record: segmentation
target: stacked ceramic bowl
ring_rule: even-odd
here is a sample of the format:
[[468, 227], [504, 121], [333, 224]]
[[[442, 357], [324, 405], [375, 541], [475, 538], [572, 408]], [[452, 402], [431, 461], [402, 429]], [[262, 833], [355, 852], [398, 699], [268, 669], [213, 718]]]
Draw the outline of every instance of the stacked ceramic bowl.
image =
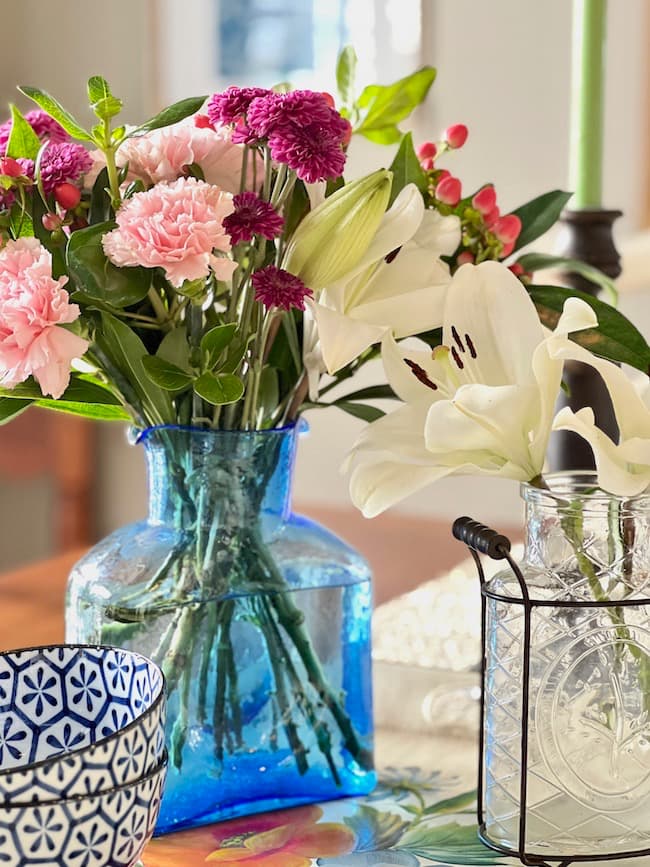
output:
[[166, 773], [167, 758], [164, 743], [165, 706], [164, 681], [159, 668], [143, 656], [117, 648], [65, 645], [0, 653], [0, 864], [4, 867], [60, 866], [71, 867], [131, 867], [136, 864], [155, 827]]

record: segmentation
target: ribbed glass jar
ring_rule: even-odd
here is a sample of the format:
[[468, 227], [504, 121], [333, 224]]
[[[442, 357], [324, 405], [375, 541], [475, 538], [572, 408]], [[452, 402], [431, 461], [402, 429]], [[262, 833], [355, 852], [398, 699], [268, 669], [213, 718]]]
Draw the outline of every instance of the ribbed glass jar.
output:
[[66, 639], [71, 642], [114, 644], [143, 652], [164, 667], [169, 693], [167, 734], [170, 764], [157, 834], [249, 813], [367, 792], [376, 784], [372, 760], [372, 711], [370, 657], [371, 577], [366, 561], [345, 543], [310, 520], [291, 513], [291, 485], [299, 426], [263, 431], [211, 431], [165, 426], [144, 430], [137, 439], [145, 448], [149, 472], [150, 508], [148, 520], [118, 530], [95, 546], [74, 568], [69, 580], [66, 610]]

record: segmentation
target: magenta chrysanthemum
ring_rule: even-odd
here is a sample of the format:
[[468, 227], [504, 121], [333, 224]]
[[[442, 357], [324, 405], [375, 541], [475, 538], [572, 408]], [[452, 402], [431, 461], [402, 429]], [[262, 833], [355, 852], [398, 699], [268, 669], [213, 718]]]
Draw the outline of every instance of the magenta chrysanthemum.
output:
[[[25, 118], [41, 141], [49, 140], [54, 143], [69, 141], [69, 136], [61, 126], [45, 112], [39, 109], [36, 109], [26, 113]], [[8, 120], [0, 125], [0, 156], [5, 155], [8, 142], [11, 133], [12, 125], [12, 120]]]
[[312, 290], [305, 286], [303, 282], [296, 276], [284, 270], [272, 265], [268, 266], [252, 275], [252, 284], [255, 291], [255, 298], [268, 308], [277, 307], [286, 310], [293, 308], [305, 310], [305, 298], [313, 295]]
[[345, 163], [343, 146], [349, 135], [349, 123], [334, 109], [330, 106], [322, 93], [306, 90], [296, 90], [285, 94], [273, 93], [252, 100], [246, 118], [247, 131], [250, 136], [260, 139], [267, 138], [272, 158], [277, 162], [286, 164], [296, 172], [299, 178], [310, 183], [341, 176]]
[[223, 224], [226, 231], [230, 236], [233, 245], [252, 240], [254, 235], [260, 235], [270, 240], [276, 237], [281, 233], [284, 226], [284, 220], [271, 205], [252, 192], [244, 192], [233, 196], [234, 212], [224, 219]]
[[253, 99], [267, 95], [270, 91], [264, 88], [252, 87], [239, 87], [231, 86], [224, 91], [213, 95], [210, 99], [207, 106], [207, 114], [210, 121], [213, 125], [222, 124], [234, 124], [246, 113]]
[[269, 147], [272, 158], [277, 162], [284, 163], [294, 170], [300, 179], [310, 183], [338, 177], [343, 173], [346, 158], [342, 146], [342, 138], [317, 125], [310, 125], [305, 127], [294, 126], [280, 130], [269, 137]]
[[44, 111], [36, 109], [26, 113], [25, 118], [32, 127], [37, 135], [42, 141], [47, 140], [53, 143], [62, 143], [70, 140], [70, 137], [60, 124]]
[[71, 142], [50, 144], [43, 153], [40, 165], [40, 173], [44, 190], [47, 195], [53, 192], [56, 186], [61, 183], [74, 183], [79, 181], [85, 173], [89, 171], [93, 164], [92, 159], [88, 152], [83, 146]]
[[281, 126], [292, 125], [304, 126], [314, 124], [328, 128], [340, 121], [340, 115], [330, 107], [321, 93], [307, 90], [296, 90], [285, 93], [271, 93], [253, 100], [250, 105], [247, 115], [247, 122], [252, 131], [260, 138], [266, 137]]

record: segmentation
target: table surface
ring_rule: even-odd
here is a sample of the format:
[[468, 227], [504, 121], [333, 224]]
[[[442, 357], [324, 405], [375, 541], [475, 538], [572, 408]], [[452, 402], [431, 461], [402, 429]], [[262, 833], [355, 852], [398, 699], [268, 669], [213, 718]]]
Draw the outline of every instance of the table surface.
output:
[[[0, 599], [3, 626], [0, 632], [0, 650], [63, 642], [64, 637], [63, 612], [66, 580], [71, 567], [84, 551], [77, 549], [63, 555], [0, 575]], [[438, 771], [458, 777], [469, 787], [473, 786], [476, 763], [476, 746], [474, 738], [467, 736], [436, 734], [379, 729], [376, 733], [376, 754], [378, 767], [417, 767], [425, 771]], [[155, 853], [165, 854], [159, 843]], [[158, 865], [145, 858], [145, 863]], [[173, 838], [160, 838], [160, 842], [167, 840]]]
[[[324, 840], [332, 830], [350, 836], [341, 823], [355, 829], [357, 849], [341, 847], [341, 857], [326, 858], [327, 867], [359, 867], [388, 864], [409, 866], [446, 863], [515, 865], [511, 859], [499, 861], [486, 849], [470, 854], [476, 843], [472, 827], [471, 791], [475, 786], [477, 759], [476, 739], [469, 726], [461, 731], [394, 729], [380, 728], [376, 733], [376, 758], [381, 777], [395, 780], [395, 774], [385, 769], [406, 768], [405, 789], [393, 796], [386, 797], [386, 784], [365, 803], [348, 799], [319, 807], [299, 808], [295, 813], [271, 815], [271, 821], [280, 818], [292, 828], [317, 832], [312, 842], [315, 847], [320, 832]], [[79, 549], [57, 557], [0, 575], [0, 600], [3, 624], [0, 633], [0, 650], [62, 642], [64, 637], [63, 610], [66, 580], [70, 568], [84, 551]], [[147, 847], [144, 857], [145, 867], [197, 867], [206, 863], [206, 852], [225, 867], [312, 867], [319, 853], [288, 858], [287, 852], [230, 860], [230, 850], [213, 851], [219, 845], [211, 837], [206, 851], [205, 829], [158, 838]], [[395, 701], [407, 707], [400, 695], [401, 677], [394, 677]], [[648, 859], [632, 859], [621, 863], [635, 867], [645, 867]], [[389, 676], [382, 673], [384, 690], [392, 688]], [[432, 820], [427, 819], [425, 806], [432, 798], [439, 805], [427, 807]], [[213, 825], [215, 838], [229, 827]], [[368, 839], [382, 851], [368, 851]], [[252, 829], [261, 823], [254, 817], [249, 817]], [[395, 822], [402, 823], [396, 840]], [[422, 832], [429, 836], [423, 845]], [[451, 861], [454, 844], [458, 846]], [[372, 828], [366, 827], [370, 816]], [[415, 799], [412, 805], [405, 797]]]

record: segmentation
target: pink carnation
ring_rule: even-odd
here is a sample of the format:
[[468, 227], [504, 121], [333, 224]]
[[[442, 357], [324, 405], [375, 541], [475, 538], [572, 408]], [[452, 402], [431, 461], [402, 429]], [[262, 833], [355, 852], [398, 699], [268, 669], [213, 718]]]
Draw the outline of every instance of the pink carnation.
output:
[[[199, 165], [207, 182], [233, 193], [239, 190], [242, 165], [243, 147], [232, 143], [230, 130], [223, 128], [199, 127], [190, 119], [170, 126], [128, 139], [122, 144], [117, 153], [117, 165], [129, 167], [129, 179], [141, 179], [147, 186], [163, 181], [173, 181], [184, 174], [185, 167], [195, 163]], [[252, 161], [249, 161], [249, 175], [252, 183]]]
[[63, 287], [68, 279], [64, 276], [57, 279], [52, 278], [51, 255], [36, 238], [22, 238], [15, 241], [10, 239], [0, 253], [0, 380], [3, 386], [10, 388], [34, 375], [44, 393], [56, 399], [62, 395], [69, 382], [71, 360], [85, 353], [89, 343], [60, 325], [75, 321], [80, 313], [78, 305], [69, 303], [69, 294]]
[[93, 166], [93, 161], [87, 150], [82, 146], [71, 142], [50, 144], [43, 152], [40, 165], [40, 174], [46, 195], [51, 194], [60, 183], [79, 183], [83, 177]]
[[311, 297], [313, 293], [298, 277], [273, 265], [269, 265], [263, 269], [253, 273], [251, 280], [255, 293], [255, 299], [268, 308], [275, 307], [287, 310], [293, 308], [305, 310], [305, 297]]
[[161, 267], [172, 284], [180, 288], [184, 281], [207, 277], [211, 268], [218, 279], [229, 279], [237, 264], [230, 259], [213, 255], [214, 249], [224, 252], [230, 251], [230, 240], [223, 226], [223, 219], [233, 211], [232, 196], [217, 187], [193, 178], [181, 178], [171, 183], [160, 183], [145, 192], [137, 193], [123, 203], [116, 216], [118, 228], [103, 237], [103, 246], [107, 257], [118, 266], [142, 266], [150, 268]]

